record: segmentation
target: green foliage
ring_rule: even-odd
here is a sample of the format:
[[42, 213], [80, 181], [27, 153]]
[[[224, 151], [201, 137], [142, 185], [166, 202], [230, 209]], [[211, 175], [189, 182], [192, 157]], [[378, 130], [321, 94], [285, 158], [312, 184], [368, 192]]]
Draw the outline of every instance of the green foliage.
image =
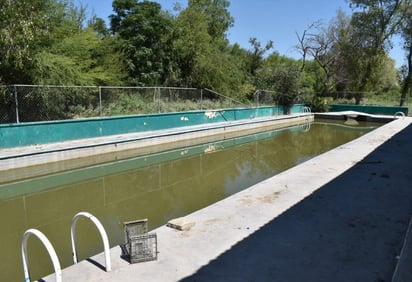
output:
[[33, 58], [36, 48], [36, 44], [44, 39], [50, 34], [49, 30], [44, 28], [47, 24], [47, 10], [49, 5], [49, 1], [39, 0], [0, 0], [0, 82], [5, 83], [10, 83], [15, 81], [24, 83], [30, 81], [25, 72], [27, 66]]
[[400, 34], [404, 41], [404, 45], [403, 46], [406, 53], [406, 62], [408, 62], [404, 66], [405, 71], [404, 72], [403, 79], [401, 82], [402, 87], [401, 92], [400, 106], [403, 106], [407, 97], [407, 94], [411, 92], [412, 78], [412, 1], [405, 1], [401, 9], [402, 13], [402, 17], [403, 21], [402, 21], [400, 30]]
[[264, 64], [256, 72], [256, 84], [259, 89], [271, 90], [278, 93], [277, 101], [281, 105], [288, 107], [292, 105], [299, 94], [301, 78], [301, 72], [299, 63], [291, 59], [281, 56], [277, 52], [268, 57]]
[[[359, 81], [357, 87], [360, 91], [373, 90], [374, 81], [370, 79], [376, 74], [375, 73], [381, 66], [382, 59], [391, 45], [390, 39], [396, 32], [399, 28], [403, 18], [399, 16], [401, 11], [401, 1], [397, 0], [371, 1], [369, 0], [352, 0], [350, 5], [355, 9], [360, 9], [352, 15], [352, 20], [351, 25], [353, 29], [351, 40], [356, 48], [352, 48], [352, 57], [356, 58], [355, 65], [357, 66]], [[357, 99], [357, 104], [361, 101]]]
[[228, 5], [228, 1], [189, 1], [188, 7], [180, 13], [176, 19], [176, 26], [175, 38], [173, 42], [178, 66], [179, 66], [179, 85], [187, 87], [204, 88], [209, 88], [229, 96], [242, 100], [246, 97], [241, 95], [240, 89], [245, 80], [246, 76], [243, 72], [244, 68], [238, 63], [244, 61], [243, 59], [233, 55], [229, 46], [225, 38], [225, 34], [229, 26], [231, 26], [233, 20], [226, 9]]
[[322, 70], [318, 63], [314, 61], [307, 61], [304, 69], [301, 75], [300, 86], [300, 92], [305, 93], [321, 93], [323, 90], [323, 84], [321, 78], [323, 74]]
[[229, 28], [233, 26], [234, 20], [230, 14], [228, 10], [230, 3], [228, 0], [188, 0], [188, 9], [195, 11], [195, 13], [203, 15], [207, 26], [207, 31], [210, 36], [215, 40], [219, 40], [226, 37], [226, 33]]
[[113, 0], [113, 9], [116, 14], [110, 15], [111, 23], [111, 30], [115, 35], [119, 37], [119, 49], [125, 54], [125, 62], [128, 71], [131, 85], [148, 85], [152, 86], [161, 84], [165, 80], [171, 67], [172, 50], [170, 49], [172, 37], [173, 25], [171, 16], [162, 12], [160, 4], [148, 1], [139, 2], [134, 0]]
[[121, 82], [122, 68], [119, 63], [114, 61], [121, 56], [112, 51], [107, 54], [107, 50], [113, 50], [110, 45], [111, 43], [107, 40], [102, 42], [93, 31], [89, 28], [65, 38], [59, 42], [36, 54], [34, 61], [32, 73], [34, 78], [33, 82], [37, 84], [56, 85], [104, 85]]
[[[361, 93], [368, 91], [380, 92], [394, 87], [397, 83], [397, 77], [393, 61], [388, 58], [387, 51], [390, 46], [390, 39], [395, 33], [400, 24], [399, 17], [400, 8], [398, 0], [373, 1], [363, 0], [353, 0], [351, 5], [355, 12], [349, 19], [342, 11], [338, 12], [337, 17], [326, 26], [316, 23], [312, 24], [299, 38], [300, 48], [304, 58], [303, 67], [302, 86], [307, 89], [310, 84], [315, 92], [319, 92], [322, 97], [333, 91], [354, 91]], [[306, 58], [312, 58], [320, 68], [317, 69], [310, 65]], [[362, 99], [362, 94], [358, 94], [355, 102], [360, 103]], [[312, 76], [316, 73], [316, 77]]]
[[270, 41], [264, 46], [266, 47], [261, 47], [261, 43], [255, 38], [250, 38], [249, 42], [251, 45], [252, 49], [248, 51], [247, 60], [248, 69], [249, 73], [253, 76], [259, 68], [263, 64], [264, 60], [264, 56], [266, 52], [273, 48], [273, 43], [274, 42]]
[[207, 59], [212, 52], [211, 43], [212, 39], [207, 30], [207, 25], [205, 17], [202, 13], [198, 13], [194, 10], [188, 8], [182, 11], [176, 21], [177, 32], [176, 33], [176, 37], [173, 43], [176, 51], [177, 61], [180, 68], [180, 74], [181, 84], [186, 87], [205, 87], [205, 83], [203, 83], [201, 74], [202, 72], [200, 66], [202, 59]]
[[[372, 91], [377, 94], [372, 100], [380, 100], [385, 95], [399, 91], [395, 66], [386, 53], [390, 45], [390, 36], [399, 31], [405, 39], [405, 50], [411, 50], [410, 21], [411, 1], [387, 0], [382, 1], [350, 0], [355, 13], [350, 17], [341, 12], [326, 26], [314, 24], [310, 30], [305, 30], [300, 41], [303, 56], [302, 60], [291, 59], [271, 51], [274, 45], [272, 41], [262, 44], [254, 36], [250, 40], [250, 49], [245, 49], [235, 42], [232, 46], [227, 39], [227, 33], [235, 22], [229, 11], [230, 0], [189, 0], [186, 8], [177, 9], [174, 15], [165, 12], [157, 2], [145, 0], [116, 0], [112, 1], [113, 13], [110, 17], [110, 27], [94, 15], [90, 19], [86, 18], [86, 9], [75, 5], [74, 0], [0, 0], [0, 83], [7, 84], [110, 85], [163, 86], [208, 88], [246, 104], [254, 103], [254, 93], [259, 90], [276, 93], [270, 103], [280, 103], [287, 106], [303, 97], [319, 111], [327, 110], [324, 102], [329, 92], [338, 91]], [[80, 115], [93, 116], [98, 115], [93, 94], [73, 92], [60, 96], [68, 102], [55, 98], [56, 104], [63, 105], [67, 113], [58, 113], [57, 107], [53, 115], [71, 117]], [[136, 97], [115, 95], [105, 102], [105, 114], [142, 113], [157, 111], [159, 105], [149, 99], [140, 100]], [[172, 110], [197, 108], [193, 101], [169, 101], [160, 102], [161, 108]], [[38, 98], [37, 109], [49, 111], [53, 102]], [[410, 83], [410, 66], [404, 68], [404, 81]], [[402, 83], [403, 92], [410, 88], [407, 83]], [[79, 105], [72, 105], [69, 101], [79, 101]], [[210, 107], [214, 106], [215, 101], [210, 101]]]
[[320, 97], [316, 95], [313, 95], [309, 100], [309, 102], [311, 109], [312, 112], [325, 112], [329, 111], [329, 105], [331, 98], [324, 97]]

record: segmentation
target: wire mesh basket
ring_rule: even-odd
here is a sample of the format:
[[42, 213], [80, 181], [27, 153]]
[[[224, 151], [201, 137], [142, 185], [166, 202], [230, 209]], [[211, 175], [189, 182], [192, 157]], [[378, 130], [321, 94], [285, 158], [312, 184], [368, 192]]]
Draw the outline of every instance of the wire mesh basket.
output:
[[154, 233], [148, 233], [148, 220], [146, 219], [124, 222], [124, 229], [125, 243], [122, 248], [123, 252], [122, 256], [126, 259], [131, 263], [145, 262], [146, 261], [157, 260], [157, 235]]
[[142, 234], [148, 233], [148, 220], [146, 219], [139, 219], [141, 220], [136, 220], [132, 221], [124, 222], [124, 229], [125, 243], [127, 243], [128, 242], [130, 237]]
[[130, 237], [129, 244], [130, 253], [129, 254], [129, 259], [130, 263], [135, 263], [148, 261], [157, 260], [157, 253], [158, 255], [157, 246], [157, 235], [154, 233], [146, 233], [148, 234], [143, 234]]

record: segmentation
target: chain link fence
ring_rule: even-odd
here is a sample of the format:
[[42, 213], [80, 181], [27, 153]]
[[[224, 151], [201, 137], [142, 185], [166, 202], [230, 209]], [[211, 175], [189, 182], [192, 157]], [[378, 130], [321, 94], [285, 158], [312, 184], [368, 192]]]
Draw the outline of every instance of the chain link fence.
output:
[[98, 87], [76, 87], [52, 86], [10, 85], [12, 86], [4, 86], [0, 87], [0, 97], [1, 101], [0, 108], [0, 123], [13, 123], [37, 121], [58, 120], [82, 117], [81, 113], [83, 109], [98, 107]]
[[[307, 102], [310, 96], [315, 95], [329, 104], [354, 104], [358, 98], [361, 105], [399, 106], [399, 93], [349, 92], [336, 92], [325, 95], [315, 94], [305, 94], [293, 95], [264, 90], [256, 91], [249, 105], [207, 89], [161, 87], [123, 87], [101, 86], [56, 86], [34, 85], [14, 85], [0, 86], [0, 123], [13, 123], [58, 120], [93, 117], [105, 117], [121, 115], [161, 113], [197, 110], [207, 110], [238, 107], [285, 105], [299, 104]], [[410, 94], [405, 100], [405, 106], [411, 106]]]
[[57, 120], [92, 117], [104, 117], [120, 115], [145, 114], [173, 112], [194, 110], [215, 109], [231, 107], [246, 107], [250, 106], [208, 89], [157, 87], [121, 87], [99, 86], [66, 86], [12, 85], [10, 86], [0, 86], [0, 123], [12, 123]]
[[256, 106], [282, 105], [286, 105], [299, 104], [305, 103], [305, 94], [286, 94], [273, 91], [263, 90], [257, 90], [254, 94], [254, 98]]
[[100, 87], [100, 96], [101, 108], [100, 116], [110, 116], [124, 114], [144, 114], [157, 113], [174, 112], [195, 110], [216, 109], [237, 106], [249, 106], [229, 97], [220, 94], [208, 89], [182, 88], [160, 87], [145, 88], [137, 87]]
[[[360, 105], [379, 106], [399, 106], [400, 102], [400, 94], [397, 92], [390, 92], [390, 91], [382, 93], [372, 92], [343, 91], [339, 92], [328, 93], [326, 96], [321, 96], [318, 92], [318, 96], [326, 99], [328, 98], [336, 104], [355, 104], [358, 100]], [[404, 106], [409, 107], [412, 105], [411, 103], [410, 94], [405, 97]]]
[[16, 110], [13, 92], [13, 88], [9, 86], [1, 86], [0, 84], [0, 123], [8, 123], [15, 122], [16, 118]]

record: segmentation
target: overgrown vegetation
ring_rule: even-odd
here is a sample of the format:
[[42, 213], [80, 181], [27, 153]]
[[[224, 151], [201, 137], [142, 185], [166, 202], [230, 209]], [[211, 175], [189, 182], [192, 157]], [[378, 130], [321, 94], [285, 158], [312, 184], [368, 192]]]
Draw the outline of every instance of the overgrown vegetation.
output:
[[[282, 99], [276, 101], [287, 106], [299, 96], [318, 110], [327, 110], [327, 105], [332, 93], [374, 93], [373, 101], [384, 101], [394, 97], [401, 106], [410, 98], [412, 55], [411, 0], [352, 0], [348, 1], [354, 12], [349, 16], [340, 11], [328, 24], [313, 23], [306, 29], [298, 33], [296, 47], [302, 52], [302, 59], [287, 58], [274, 50], [272, 41], [263, 44], [256, 38], [250, 38], [250, 49], [244, 49], [235, 42], [228, 42], [227, 34], [236, 21], [229, 13], [230, 0], [188, 0], [187, 7], [176, 6], [175, 14], [165, 11], [157, 2], [144, 0], [112, 0], [113, 12], [107, 27], [104, 20], [97, 17], [86, 18], [86, 8], [76, 6], [73, 0], [0, 0], [0, 85], [27, 84], [70, 85], [169, 86], [212, 89], [239, 101], [250, 104], [257, 89], [263, 89], [281, 94]], [[64, 105], [66, 99], [80, 101], [79, 106], [67, 113], [55, 112], [56, 116], [76, 116], [75, 112], [96, 115], [95, 98], [75, 92], [53, 99], [61, 99], [60, 103]], [[105, 109], [112, 114], [121, 114], [125, 107], [139, 113], [148, 111], [150, 105], [135, 98], [117, 96]], [[396, 70], [393, 61], [388, 56], [394, 34], [403, 38], [407, 62], [400, 70]], [[10, 112], [10, 99], [1, 93], [0, 112]], [[353, 102], [360, 104], [373, 99], [356, 94]], [[164, 100], [161, 107], [180, 107]], [[34, 107], [41, 107], [48, 104], [44, 102]]]

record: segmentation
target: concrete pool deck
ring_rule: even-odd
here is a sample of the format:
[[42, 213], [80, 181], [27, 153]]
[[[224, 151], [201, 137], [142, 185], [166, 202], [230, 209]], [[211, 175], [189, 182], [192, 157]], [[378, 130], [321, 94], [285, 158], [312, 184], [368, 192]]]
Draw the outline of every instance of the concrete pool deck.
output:
[[[409, 258], [412, 254], [408, 254], [409, 240], [404, 241], [412, 212], [412, 171], [409, 164], [412, 159], [412, 117], [395, 120], [355, 140], [323, 154], [214, 204], [185, 217], [196, 224], [188, 231], [178, 231], [165, 226], [152, 230], [157, 233], [159, 255], [156, 261], [132, 264], [120, 258], [121, 250], [118, 246], [111, 249], [112, 271], [107, 273], [95, 265], [104, 265], [104, 255], [100, 254], [91, 258], [95, 263], [86, 260], [62, 270], [63, 281], [390, 281], [394, 276], [394, 281], [412, 281], [412, 269]], [[49, 275], [43, 281], [54, 281], [54, 275]], [[403, 245], [405, 250], [399, 260]]]

